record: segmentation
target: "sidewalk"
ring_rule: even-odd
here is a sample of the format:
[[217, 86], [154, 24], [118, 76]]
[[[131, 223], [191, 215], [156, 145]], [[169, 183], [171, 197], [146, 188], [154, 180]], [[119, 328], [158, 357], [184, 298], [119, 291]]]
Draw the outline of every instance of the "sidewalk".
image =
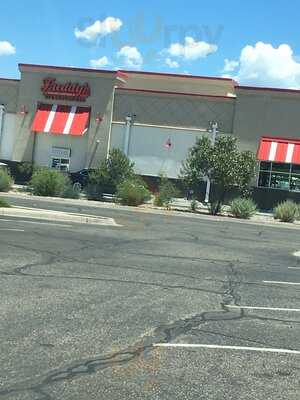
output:
[[226, 213], [226, 205], [225, 208], [225, 214], [221, 215], [213, 216], [209, 214], [207, 207], [199, 202], [199, 206], [196, 212], [192, 212], [190, 206], [191, 201], [181, 198], [175, 199], [171, 205], [171, 210], [168, 210], [162, 207], [156, 207], [149, 203], [144, 204], [138, 207], [129, 206], [125, 206], [112, 202], [112, 198], [110, 196], [110, 201], [104, 202], [88, 200], [84, 198], [78, 199], [71, 199], [52, 197], [47, 197], [35, 196], [29, 193], [22, 193], [14, 191], [11, 191], [7, 193], [1, 193], [0, 196], [7, 197], [21, 198], [30, 200], [35, 200], [41, 202], [56, 203], [65, 204], [83, 207], [89, 207], [93, 208], [130, 211], [140, 213], [147, 213], [172, 216], [194, 218], [200, 218], [213, 221], [211, 222], [224, 221], [228, 221], [238, 223], [242, 223], [258, 225], [266, 225], [275, 227], [300, 229], [300, 221], [296, 221], [293, 223], [285, 223], [275, 220], [274, 219], [272, 213], [258, 213], [249, 220], [233, 218]]

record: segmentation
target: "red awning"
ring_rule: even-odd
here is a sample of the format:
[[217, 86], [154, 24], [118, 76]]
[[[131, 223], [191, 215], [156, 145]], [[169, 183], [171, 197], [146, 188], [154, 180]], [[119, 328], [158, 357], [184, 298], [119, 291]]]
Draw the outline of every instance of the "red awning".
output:
[[300, 140], [294, 139], [288, 139], [273, 137], [262, 137], [259, 148], [257, 154], [257, 159], [261, 161], [270, 161], [284, 163], [300, 164]]
[[70, 106], [53, 104], [39, 104], [31, 128], [32, 131], [37, 132], [47, 132], [55, 134], [62, 134], [78, 136], [82, 136], [87, 130], [89, 121], [90, 109], [91, 108], [85, 107]]

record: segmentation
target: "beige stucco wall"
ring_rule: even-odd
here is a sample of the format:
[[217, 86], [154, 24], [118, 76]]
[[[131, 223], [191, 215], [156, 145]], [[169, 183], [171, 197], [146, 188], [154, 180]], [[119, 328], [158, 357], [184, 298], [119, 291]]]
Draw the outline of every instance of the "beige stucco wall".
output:
[[296, 92], [284, 92], [268, 90], [237, 89], [237, 96], [233, 130], [233, 134], [238, 138], [240, 147], [246, 149], [256, 152], [260, 141], [261, 136], [275, 136], [291, 138], [300, 138], [300, 94]]
[[[87, 146], [83, 145], [82, 151], [87, 153], [86, 160], [88, 160], [93, 152], [95, 140], [105, 141], [107, 136], [107, 125], [105, 125], [105, 119], [100, 125], [96, 120], [97, 113], [103, 116], [106, 113], [108, 104], [112, 94], [114, 85], [116, 84], [115, 73], [100, 73], [88, 71], [77, 71], [62, 69], [55, 70], [36, 67], [31, 68], [21, 68], [21, 77], [17, 107], [18, 111], [25, 105], [29, 114], [18, 116], [16, 125], [17, 139], [13, 151], [13, 159], [16, 161], [31, 161], [33, 152], [34, 135], [31, 131], [31, 126], [36, 110], [38, 102], [85, 106], [91, 108], [90, 126], [86, 134], [87, 138]], [[42, 80], [47, 77], [55, 77], [58, 82], [65, 82], [69, 81], [83, 83], [88, 82], [91, 88], [91, 96], [84, 102], [45, 99], [40, 89], [42, 85]], [[54, 144], [57, 140], [54, 135], [50, 135], [50, 139], [49, 146], [52, 139]], [[68, 140], [80, 141], [80, 138], [71, 138]], [[86, 139], [82, 139], [83, 144]]]
[[0, 159], [5, 160], [11, 160], [12, 158], [12, 153], [15, 141], [16, 141], [16, 119], [17, 117], [15, 113], [11, 113], [5, 112], [4, 114], [2, 130], [0, 138]]
[[[135, 164], [135, 173], [150, 176], [157, 176], [162, 172], [170, 178], [177, 178], [183, 161], [185, 160], [189, 150], [195, 143], [197, 138], [207, 133], [200, 131], [195, 131], [186, 129], [182, 130], [160, 127], [133, 125], [131, 128], [128, 156]], [[111, 148], [119, 148], [124, 151], [125, 124], [121, 124], [113, 123], [111, 142]], [[169, 138], [172, 144], [170, 149], [165, 148], [165, 144]]]
[[5, 107], [5, 111], [8, 113], [15, 113], [17, 110], [17, 103], [19, 87], [19, 82], [18, 80], [6, 79], [0, 79], [0, 104], [3, 104]]
[[40, 133], [36, 135], [36, 139], [34, 155], [34, 159], [36, 164], [40, 166], [51, 167], [52, 155], [52, 147], [58, 147], [67, 148], [71, 150], [70, 166], [70, 172], [75, 172], [85, 167], [87, 154], [86, 150], [88, 142], [86, 134], [82, 137], [72, 137], [68, 135], [52, 135], [48, 133]]
[[124, 121], [128, 114], [136, 114], [136, 122], [147, 124], [207, 129], [210, 121], [214, 120], [218, 121], [220, 130], [226, 133], [232, 133], [235, 99], [228, 99], [212, 97], [193, 96], [167, 95], [156, 93], [129, 91], [116, 89], [114, 113], [114, 121]]

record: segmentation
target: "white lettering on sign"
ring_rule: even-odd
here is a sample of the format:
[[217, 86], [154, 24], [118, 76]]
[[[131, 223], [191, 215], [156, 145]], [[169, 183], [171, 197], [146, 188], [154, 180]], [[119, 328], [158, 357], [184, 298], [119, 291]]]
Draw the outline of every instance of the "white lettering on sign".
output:
[[72, 150], [68, 148], [56, 147], [52, 147], [52, 151], [51, 153], [52, 157], [63, 158], [70, 158], [71, 151]]

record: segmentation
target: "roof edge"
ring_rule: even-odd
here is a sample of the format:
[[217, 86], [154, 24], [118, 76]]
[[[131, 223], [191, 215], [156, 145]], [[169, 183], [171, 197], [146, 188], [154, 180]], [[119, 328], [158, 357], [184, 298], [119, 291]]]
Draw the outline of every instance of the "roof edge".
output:
[[5, 81], [16, 82], [20, 82], [20, 79], [8, 78], [0, 77], [0, 81]]
[[96, 73], [101, 73], [116, 74], [117, 76], [118, 70], [110, 70], [98, 69], [88, 68], [76, 67], [56, 66], [53, 65], [35, 64], [19, 63], [18, 66], [20, 71], [24, 68], [28, 68], [28, 69], [32, 68], [49, 69], [65, 71], [91, 72]]
[[236, 84], [235, 89], [249, 90], [262, 91], [270, 91], [286, 93], [291, 93], [300, 94], [300, 89], [292, 89], [284, 88], [268, 87], [250, 86], [237, 85]]
[[220, 77], [209, 76], [193, 75], [184, 74], [168, 73], [160, 72], [144, 71], [126, 70], [120, 69], [120, 73], [121, 72], [128, 74], [152, 75], [157, 76], [167, 76], [177, 78], [175, 77], [182, 78], [198, 79], [215, 80], [227, 81], [235, 83], [237, 82], [230, 78]]

